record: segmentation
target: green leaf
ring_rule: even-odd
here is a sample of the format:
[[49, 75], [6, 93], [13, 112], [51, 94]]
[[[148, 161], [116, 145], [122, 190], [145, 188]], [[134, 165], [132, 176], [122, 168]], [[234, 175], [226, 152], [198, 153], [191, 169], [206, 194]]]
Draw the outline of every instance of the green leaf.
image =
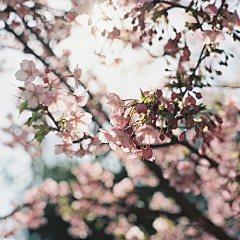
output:
[[176, 74], [176, 76], [179, 82], [181, 79], [181, 75], [178, 71]]
[[27, 90], [23, 87], [17, 87], [21, 90], [24, 91]]
[[47, 126], [48, 126], [46, 119], [44, 118], [42, 121], [43, 124]]
[[26, 101], [22, 103], [21, 104], [19, 108], [20, 114], [24, 111], [22, 110], [25, 110], [28, 106], [28, 101]]
[[39, 144], [39, 147], [41, 143], [45, 137], [50, 131], [49, 129], [44, 129], [46, 128], [43, 129], [42, 127], [42, 129], [35, 133], [34, 139], [36, 139]]
[[141, 95], [141, 100], [144, 101], [146, 97], [145, 96], [142, 90], [141, 89], [140, 87]]
[[141, 99], [146, 105], [148, 102], [148, 101], [146, 97], [140, 87], [141, 95]]
[[32, 117], [29, 123], [30, 126], [37, 118], [37, 111], [34, 111], [32, 115]]

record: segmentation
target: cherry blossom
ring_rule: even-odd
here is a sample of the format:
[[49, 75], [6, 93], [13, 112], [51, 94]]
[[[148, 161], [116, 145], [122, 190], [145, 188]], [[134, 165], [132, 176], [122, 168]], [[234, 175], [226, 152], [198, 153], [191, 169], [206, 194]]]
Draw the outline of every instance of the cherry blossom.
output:
[[85, 113], [75, 112], [77, 113], [72, 112], [71, 115], [75, 118], [70, 118], [68, 122], [67, 123], [66, 127], [71, 131], [72, 130], [76, 130], [83, 133], [87, 131], [88, 127], [87, 125], [92, 121], [92, 115], [89, 113]]
[[47, 96], [41, 99], [41, 103], [46, 104], [44, 105], [48, 106], [48, 110], [52, 113], [53, 113], [59, 110], [64, 111], [66, 109], [66, 105], [64, 101], [62, 100], [65, 98], [65, 94], [64, 93], [57, 90], [57, 89], [54, 88], [47, 92]]
[[112, 93], [108, 95], [106, 95], [106, 98], [110, 101], [105, 104], [108, 105], [111, 109], [114, 115], [115, 114], [122, 114], [124, 111], [124, 107], [123, 109], [124, 104], [123, 102], [117, 94]]
[[80, 78], [82, 74], [82, 70], [78, 68], [78, 64], [77, 66], [74, 70], [74, 73], [73, 73], [75, 81], [76, 87], [77, 88], [79, 88], [79, 78]]
[[33, 83], [28, 83], [25, 87], [25, 91], [22, 92], [21, 95], [23, 98], [24, 99], [28, 101], [28, 103], [29, 107], [34, 108], [36, 108], [41, 100], [45, 96], [46, 96], [45, 90], [42, 86], [38, 85], [34, 85]]
[[17, 80], [24, 81], [26, 83], [28, 83], [34, 80], [39, 72], [36, 68], [35, 65], [35, 63], [33, 61], [23, 60], [21, 64], [20, 63], [21, 70], [17, 71], [16, 75]]

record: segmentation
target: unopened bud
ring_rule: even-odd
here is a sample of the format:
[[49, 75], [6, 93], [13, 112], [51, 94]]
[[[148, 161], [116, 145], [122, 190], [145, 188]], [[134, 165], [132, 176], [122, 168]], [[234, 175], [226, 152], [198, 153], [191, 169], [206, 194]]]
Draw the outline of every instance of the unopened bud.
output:
[[46, 76], [43, 80], [44, 83], [48, 83], [49, 81], [47, 77]]
[[168, 129], [166, 133], [167, 137], [171, 138], [172, 137], [172, 133], [171, 129]]
[[141, 104], [138, 104], [136, 108], [136, 112], [139, 114], [143, 113], [146, 114], [147, 112], [147, 106], [143, 103], [139, 103]]
[[172, 111], [174, 110], [174, 105], [171, 103], [167, 103], [167, 110], [171, 112]]
[[178, 140], [181, 142], [185, 141], [186, 140], [186, 136], [185, 131], [183, 132], [178, 136]]
[[158, 97], [162, 97], [162, 91], [159, 89], [157, 89], [156, 92], [156, 94]]
[[162, 142], [165, 138], [165, 135], [163, 130], [161, 130], [159, 137]]
[[46, 75], [47, 74], [51, 72], [51, 70], [48, 66], [45, 70]]
[[223, 122], [222, 118], [216, 115], [215, 114], [216, 121], [220, 124], [224, 123]]
[[155, 120], [155, 115], [153, 111], [151, 111], [149, 115], [149, 119], [152, 121]]

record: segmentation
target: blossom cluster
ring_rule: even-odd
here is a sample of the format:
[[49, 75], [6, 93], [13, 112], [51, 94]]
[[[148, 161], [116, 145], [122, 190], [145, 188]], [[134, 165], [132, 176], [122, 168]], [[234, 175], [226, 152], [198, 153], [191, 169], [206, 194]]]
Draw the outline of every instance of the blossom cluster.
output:
[[[108, 143], [112, 149], [116, 150], [116, 147], [121, 146], [122, 150], [126, 152], [132, 152], [134, 157], [140, 157], [151, 161], [155, 159], [151, 145], [159, 143], [167, 139], [171, 139], [173, 135], [173, 131], [182, 125], [184, 129], [178, 136], [178, 141], [182, 142], [186, 140], [186, 130], [194, 128], [196, 132], [196, 138], [201, 137], [204, 143], [208, 145], [212, 139], [210, 131], [213, 131], [218, 123], [222, 123], [222, 119], [218, 116], [214, 115], [215, 119], [209, 117], [206, 113], [202, 114], [202, 111], [205, 110], [205, 106], [197, 103], [196, 99], [190, 94], [185, 99], [182, 99], [180, 94], [178, 95], [173, 93], [170, 99], [163, 97], [162, 90], [151, 88], [151, 91], [142, 92], [142, 97], [141, 101], [137, 100], [128, 101], [124, 101], [116, 94], [112, 93], [106, 96], [108, 100], [107, 105], [110, 107], [113, 114], [110, 118], [110, 121], [113, 125], [115, 127], [108, 131], [104, 129], [100, 129], [99, 139], [104, 143]], [[196, 93], [197, 97], [201, 93]]]
[[[32, 125], [35, 129], [39, 130], [35, 135], [35, 139], [40, 143], [45, 138], [43, 137], [51, 131], [58, 131], [57, 136], [62, 139], [63, 144], [57, 144], [55, 152], [56, 154], [65, 153], [68, 157], [79, 156], [83, 156], [86, 154], [92, 154], [90, 150], [90, 144], [81, 144], [81, 139], [86, 140], [88, 139], [88, 125], [92, 120], [92, 115], [89, 113], [84, 111], [83, 108], [87, 102], [87, 98], [86, 91], [79, 95], [77, 95], [62, 86], [59, 77], [54, 77], [54, 75], [48, 67], [42, 74], [35, 66], [34, 61], [22, 60], [24, 61], [20, 64], [21, 68], [16, 74], [16, 79], [24, 82], [24, 87], [20, 87], [21, 91], [21, 99], [25, 100], [20, 107], [20, 113], [24, 110], [32, 111], [32, 116], [26, 123], [28, 126]], [[69, 76], [75, 79], [75, 89], [79, 89], [79, 79], [81, 76], [81, 70], [77, 67], [74, 71], [74, 73]], [[74, 141], [80, 145], [80, 148], [74, 149], [73, 143]], [[54, 114], [61, 114], [58, 121], [54, 115]], [[48, 116], [48, 121], [52, 121], [51, 127], [46, 120], [46, 116]], [[39, 84], [34, 84], [38, 79]]]

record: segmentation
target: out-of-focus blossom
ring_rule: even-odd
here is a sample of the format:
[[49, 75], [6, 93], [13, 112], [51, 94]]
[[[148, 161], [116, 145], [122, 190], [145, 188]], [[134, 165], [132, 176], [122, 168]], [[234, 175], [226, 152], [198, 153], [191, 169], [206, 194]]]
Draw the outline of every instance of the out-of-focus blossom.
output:
[[24, 81], [26, 84], [34, 80], [39, 72], [36, 68], [35, 65], [35, 63], [33, 61], [23, 60], [21, 64], [20, 63], [21, 70], [17, 71], [17, 73], [15, 75], [17, 79], [17, 80]]
[[135, 226], [134, 226], [130, 228], [127, 232], [125, 236], [126, 240], [144, 240], [144, 236], [145, 237], [143, 232], [141, 231], [139, 227]]

